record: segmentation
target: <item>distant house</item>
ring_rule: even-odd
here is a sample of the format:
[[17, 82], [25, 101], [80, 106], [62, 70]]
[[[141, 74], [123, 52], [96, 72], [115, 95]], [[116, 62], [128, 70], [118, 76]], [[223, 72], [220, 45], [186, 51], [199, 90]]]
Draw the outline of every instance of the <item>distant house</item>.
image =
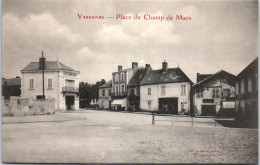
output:
[[193, 83], [185, 74], [180, 68], [168, 68], [168, 63], [163, 61], [162, 65], [162, 69], [156, 70], [150, 70], [145, 76], [141, 83], [140, 92], [140, 107], [142, 110], [155, 111], [160, 111], [165, 113], [178, 114], [186, 114], [190, 113], [190, 93], [191, 87]]
[[106, 109], [111, 109], [111, 99], [110, 95], [112, 87], [112, 80], [111, 80], [106, 83], [100, 86], [99, 87], [99, 101], [98, 99], [99, 108]]
[[129, 82], [127, 86], [128, 104], [128, 105], [133, 111], [141, 109], [140, 108], [140, 84], [147, 73], [147, 72], [151, 70], [151, 68], [149, 64], [148, 65], [147, 63], [145, 68], [140, 68], [137, 70], [136, 71], [133, 76]]
[[138, 63], [134, 62], [132, 62], [132, 68], [124, 69], [124, 71], [121, 65], [118, 66], [118, 71], [112, 73], [112, 84], [111, 101], [112, 101], [111, 106], [113, 110], [127, 110], [128, 106], [127, 105], [127, 86], [130, 80], [134, 74], [137, 69], [138, 71]]
[[9, 99], [11, 95], [12, 96], [20, 96], [21, 94], [21, 79], [18, 75], [17, 77], [8, 79], [2, 78], [2, 97], [3, 95], [5, 99]]
[[252, 62], [243, 70], [236, 76], [236, 119], [239, 120], [239, 119], [244, 120], [249, 122], [253, 122], [253, 124], [257, 125], [258, 117], [258, 58], [257, 58]]
[[235, 98], [235, 89], [234, 85], [235, 81], [235, 76], [225, 71], [222, 70], [214, 74], [208, 74], [206, 75], [197, 73], [197, 83], [193, 85], [193, 99], [194, 113], [197, 115], [206, 116], [227, 115], [231, 117], [233, 115], [234, 118]]
[[[44, 86], [45, 98], [55, 98], [55, 109], [64, 110], [74, 110], [79, 109], [79, 74], [80, 72], [73, 69], [65, 65], [58, 61], [45, 61], [44, 78]], [[21, 80], [21, 96], [30, 98], [41, 99], [43, 98], [43, 81], [42, 70], [40, 65], [40, 61], [38, 62], [30, 62], [26, 67], [21, 70], [22, 75]]]

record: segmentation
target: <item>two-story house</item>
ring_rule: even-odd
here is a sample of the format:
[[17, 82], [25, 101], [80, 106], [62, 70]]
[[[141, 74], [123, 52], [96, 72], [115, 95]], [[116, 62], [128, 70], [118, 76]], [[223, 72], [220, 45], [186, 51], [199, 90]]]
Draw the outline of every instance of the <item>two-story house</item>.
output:
[[164, 61], [162, 64], [162, 69], [156, 70], [150, 70], [145, 76], [141, 83], [140, 92], [140, 108], [143, 110], [154, 111], [166, 113], [177, 114], [190, 114], [190, 93], [191, 87], [193, 83], [185, 74], [180, 68], [168, 68], [168, 63]]
[[[235, 76], [225, 71], [222, 70], [214, 74], [209, 74], [205, 75], [197, 73], [197, 83], [193, 85], [193, 103], [194, 111], [195, 115], [210, 116], [217, 116], [222, 109], [226, 109], [226, 112], [223, 114], [227, 114], [232, 111], [232, 107], [234, 111], [234, 100], [235, 100], [234, 96], [235, 89], [234, 84]], [[229, 111], [228, 113], [227, 111], [228, 109]]]
[[111, 97], [112, 101], [111, 105], [113, 110], [127, 110], [128, 106], [127, 99], [127, 87], [128, 83], [138, 68], [138, 63], [134, 62], [132, 62], [132, 68], [124, 69], [124, 71], [121, 65], [118, 66], [118, 71], [112, 73], [112, 88]]
[[133, 76], [129, 82], [127, 86], [128, 103], [128, 107], [130, 107], [132, 111], [135, 111], [140, 109], [140, 84], [148, 71], [150, 71], [152, 69], [149, 64], [146, 64], [145, 68], [141, 67], [138, 69], [136, 71]]
[[43, 88], [44, 92], [45, 98], [55, 98], [55, 109], [62, 110], [74, 110], [79, 109], [79, 74], [80, 72], [73, 69], [65, 65], [58, 61], [46, 61], [44, 65], [44, 75], [43, 73], [40, 60], [39, 62], [30, 62], [26, 67], [21, 70], [21, 97], [29, 98], [42, 99], [43, 97]]
[[236, 80], [236, 120], [240, 120], [238, 119], [244, 120], [255, 125], [257, 125], [258, 117], [258, 58], [257, 58], [252, 62], [242, 71], [237, 75]]
[[109, 81], [104, 84], [100, 86], [99, 87], [99, 101], [98, 99], [99, 108], [104, 109], [111, 109], [111, 97], [110, 95], [112, 87], [112, 80]]

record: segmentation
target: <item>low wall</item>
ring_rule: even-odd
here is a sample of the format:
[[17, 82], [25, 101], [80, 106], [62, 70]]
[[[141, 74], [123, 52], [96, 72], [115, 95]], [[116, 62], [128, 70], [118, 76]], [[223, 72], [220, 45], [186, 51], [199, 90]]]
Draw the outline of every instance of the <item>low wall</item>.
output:
[[55, 99], [47, 99], [43, 100], [37, 99], [28, 98], [24, 98], [12, 96], [11, 95], [10, 100], [4, 100], [4, 98], [2, 98], [2, 116], [20, 116], [35, 115], [54, 114], [55, 112]]

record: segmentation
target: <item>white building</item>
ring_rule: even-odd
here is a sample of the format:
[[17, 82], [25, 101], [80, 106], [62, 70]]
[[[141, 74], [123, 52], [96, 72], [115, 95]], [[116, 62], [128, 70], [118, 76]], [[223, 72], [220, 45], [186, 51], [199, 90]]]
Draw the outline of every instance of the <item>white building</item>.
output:
[[[73, 69], [63, 64], [58, 61], [45, 61], [44, 78], [44, 90], [45, 98], [55, 98], [55, 109], [62, 110], [75, 110], [79, 109], [79, 74], [80, 72]], [[21, 70], [21, 97], [41, 99], [43, 95], [43, 76], [42, 71], [40, 68], [40, 62], [30, 62], [25, 68]]]
[[110, 109], [111, 107], [111, 97], [110, 95], [112, 87], [112, 80], [109, 81], [104, 84], [100, 86], [99, 87], [99, 101], [98, 99], [99, 108], [104, 109]]
[[140, 92], [140, 108], [144, 110], [153, 111], [161, 111], [165, 113], [180, 114], [189, 114], [190, 110], [190, 93], [192, 82], [184, 73], [180, 68], [168, 68], [167, 62], [162, 62], [162, 69], [149, 71], [144, 78], [141, 83]]
[[193, 97], [194, 110], [194, 114], [204, 116], [214, 116], [218, 115], [219, 116], [234, 117], [235, 109], [235, 89], [234, 85], [235, 81], [235, 76], [225, 71], [222, 70], [214, 74], [206, 75], [201, 74], [197, 74], [197, 83], [193, 85], [194, 90]]

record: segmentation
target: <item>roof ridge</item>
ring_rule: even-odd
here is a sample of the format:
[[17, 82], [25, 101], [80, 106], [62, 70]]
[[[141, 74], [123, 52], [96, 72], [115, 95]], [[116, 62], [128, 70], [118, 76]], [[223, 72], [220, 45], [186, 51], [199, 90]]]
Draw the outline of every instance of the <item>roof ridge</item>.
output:
[[61, 62], [57, 61], [58, 66], [61, 70], [61, 67], [59, 63]]

